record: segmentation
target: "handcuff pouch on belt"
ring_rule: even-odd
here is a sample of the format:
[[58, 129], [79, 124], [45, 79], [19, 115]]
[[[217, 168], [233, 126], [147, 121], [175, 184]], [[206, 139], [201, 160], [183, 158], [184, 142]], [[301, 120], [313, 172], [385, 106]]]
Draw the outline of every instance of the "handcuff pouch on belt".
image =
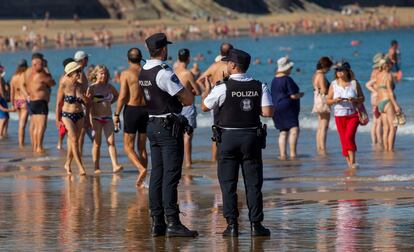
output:
[[259, 127], [257, 129], [257, 136], [259, 139], [260, 147], [263, 149], [267, 148], [266, 147], [267, 128], [267, 126], [266, 124], [262, 124], [260, 123]]
[[182, 137], [182, 136], [184, 132], [190, 135], [191, 134], [193, 133], [193, 127], [189, 125], [189, 123], [186, 117], [182, 115], [170, 114], [172, 115], [169, 115], [163, 120], [162, 125], [165, 129], [171, 130], [171, 136], [178, 138], [178, 137]]

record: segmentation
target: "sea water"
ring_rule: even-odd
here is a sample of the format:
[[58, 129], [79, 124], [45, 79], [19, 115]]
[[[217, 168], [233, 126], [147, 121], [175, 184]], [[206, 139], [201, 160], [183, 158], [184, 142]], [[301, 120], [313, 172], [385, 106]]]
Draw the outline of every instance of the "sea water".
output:
[[[122, 174], [111, 174], [110, 162], [104, 142], [102, 146], [101, 158], [102, 175], [93, 175], [90, 141], [86, 139], [83, 158], [88, 177], [66, 176], [63, 166], [66, 151], [56, 151], [57, 131], [53, 125], [56, 87], [52, 91], [51, 114], [45, 138], [46, 156], [38, 156], [31, 153], [30, 147], [21, 150], [17, 146], [17, 117], [12, 113], [8, 138], [0, 141], [0, 246], [3, 250], [18, 251], [56, 251], [84, 251], [122, 250], [143, 251], [157, 250], [164, 251], [303, 251], [411, 251], [414, 246], [413, 239], [414, 174], [411, 169], [414, 159], [411, 146], [414, 139], [412, 100], [414, 74], [412, 62], [414, 51], [411, 45], [414, 38], [413, 30], [258, 38], [257, 41], [249, 38], [179, 42], [172, 44], [169, 50], [174, 59], [178, 49], [185, 47], [191, 50], [193, 56], [201, 52], [207, 59], [198, 62], [204, 71], [216, 56], [221, 42], [228, 41], [251, 54], [253, 60], [260, 58], [261, 65], [251, 65], [249, 72], [254, 78], [270, 83], [277, 65], [266, 63], [268, 58], [274, 59], [287, 55], [296, 63], [292, 76], [305, 94], [301, 102], [300, 124], [302, 129], [298, 146], [298, 160], [277, 161], [277, 133], [270, 120], [267, 147], [264, 151], [264, 175], [263, 194], [265, 225], [273, 231], [270, 239], [251, 238], [247, 209], [241, 178], [239, 183], [240, 237], [236, 239], [223, 239], [220, 234], [226, 225], [222, 212], [222, 201], [214, 163], [209, 163], [211, 140], [209, 113], [199, 113], [193, 148], [193, 169], [184, 169], [179, 188], [179, 202], [183, 223], [201, 232], [198, 239], [175, 239], [153, 238], [149, 237], [150, 223], [147, 190], [136, 190], [134, 185], [137, 172], [122, 150], [122, 135], [116, 134], [116, 142], [120, 163], [126, 167]], [[349, 61], [362, 85], [368, 80], [371, 70], [371, 57], [378, 52], [386, 52], [392, 39], [397, 39], [401, 45], [404, 80], [397, 85], [396, 94], [408, 121], [407, 125], [399, 127], [395, 153], [386, 153], [370, 144], [369, 126], [359, 127], [357, 158], [362, 167], [355, 171], [347, 170], [333, 122], [328, 137], [328, 156], [319, 156], [315, 151], [316, 116], [311, 114], [313, 95], [311, 79], [319, 56], [330, 56], [337, 60], [345, 59]], [[91, 47], [80, 48], [91, 54], [90, 63], [107, 65], [111, 71], [127, 67], [126, 51], [132, 46], [138, 47], [148, 56], [143, 44], [114, 45], [111, 49]], [[73, 56], [76, 49], [42, 50], [48, 60], [51, 71], [56, 79], [63, 72], [62, 59]], [[0, 54], [0, 61], [7, 69], [7, 79], [21, 58], [30, 59], [30, 52]], [[351, 40], [361, 40], [361, 46], [351, 46]], [[363, 87], [367, 99], [370, 93]], [[78, 169], [72, 164], [75, 175]]]

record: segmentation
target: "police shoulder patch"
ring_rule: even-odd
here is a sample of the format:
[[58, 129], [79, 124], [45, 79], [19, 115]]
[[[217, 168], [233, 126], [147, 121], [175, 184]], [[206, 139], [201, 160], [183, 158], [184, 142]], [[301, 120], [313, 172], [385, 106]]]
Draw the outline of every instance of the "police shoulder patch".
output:
[[164, 69], [169, 69], [170, 67], [169, 68], [168, 64], [163, 63], [162, 65], [161, 63], [161, 67]]
[[176, 75], [177, 74], [173, 74], [170, 79], [171, 81], [177, 84], [181, 83], [180, 82], [180, 81]]

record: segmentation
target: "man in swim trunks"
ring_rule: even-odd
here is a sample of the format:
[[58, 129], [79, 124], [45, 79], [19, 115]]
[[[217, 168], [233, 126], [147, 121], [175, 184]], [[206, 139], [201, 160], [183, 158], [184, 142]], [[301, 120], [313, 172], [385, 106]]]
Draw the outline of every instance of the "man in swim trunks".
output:
[[32, 55], [32, 65], [27, 75], [26, 84], [26, 89], [29, 95], [29, 108], [31, 112], [30, 133], [31, 133], [32, 147], [34, 152], [40, 153], [44, 152], [43, 143], [43, 139], [47, 124], [48, 108], [51, 87], [55, 86], [55, 82], [49, 72], [45, 61], [42, 54], [36, 53]]
[[[220, 47], [220, 53], [219, 57], [216, 58], [216, 62], [211, 65], [197, 80], [197, 84], [201, 85], [199, 86], [204, 86], [205, 81], [204, 83], [205, 78], [209, 78], [209, 82], [212, 83], [213, 86], [218, 82], [229, 76], [228, 72], [227, 71], [227, 64], [223, 61], [221, 61], [221, 58], [228, 56], [230, 49], [234, 49], [232, 45], [228, 43], [223, 43]], [[217, 147], [215, 142], [213, 142], [212, 145], [212, 160], [213, 162], [217, 161]], [[214, 110], [212, 110], [213, 124], [215, 123], [214, 118]], [[205, 89], [207, 88], [206, 86]]]
[[[190, 61], [190, 52], [187, 48], [179, 49], [178, 55], [178, 59], [174, 66], [174, 71], [178, 78], [185, 88], [191, 91], [195, 96], [201, 94], [201, 90], [199, 85], [195, 82], [194, 77], [191, 71], [187, 69], [187, 67]], [[184, 164], [187, 168], [191, 167], [192, 161], [191, 157], [192, 149], [192, 138], [193, 134], [184, 133]], [[193, 100], [193, 104], [189, 106], [184, 106], [181, 113], [183, 115], [187, 118], [190, 126], [194, 129], [197, 127], [196, 117], [197, 115], [196, 108], [194, 104], [194, 98]]]
[[[147, 171], [147, 166], [148, 162], [146, 148], [146, 130], [148, 119], [148, 113], [145, 106], [145, 100], [141, 88], [138, 84], [139, 75], [141, 70], [141, 64], [142, 56], [141, 51], [137, 48], [131, 48], [128, 52], [127, 56], [130, 67], [122, 72], [120, 78], [120, 93], [118, 99], [117, 107], [114, 115], [116, 124], [120, 123], [119, 116], [124, 106], [124, 112], [123, 116], [124, 122], [124, 150], [131, 162], [137, 167], [139, 174], [136, 184], [137, 187], [142, 187]], [[134, 149], [136, 138], [137, 140], [138, 154]]]
[[390, 60], [392, 64], [391, 72], [398, 83], [400, 81], [402, 77], [401, 66], [401, 53], [400, 51], [398, 42], [396, 40], [392, 40], [391, 42], [391, 46], [388, 52], [388, 57]]
[[[85, 95], [88, 88], [88, 80], [84, 70], [87, 67], [89, 58], [90, 55], [86, 53], [83, 51], [77, 51], [74, 56], [74, 60], [81, 66], [81, 74], [80, 81], [82, 85], [81, 88], [82, 94]], [[85, 127], [81, 130], [79, 139], [78, 140], [78, 144], [80, 153], [82, 156], [85, 135], [87, 130], [90, 130], [91, 128], [90, 120], [84, 120], [85, 122]], [[86, 118], [89, 118], [89, 109], [86, 105], [84, 107]]]

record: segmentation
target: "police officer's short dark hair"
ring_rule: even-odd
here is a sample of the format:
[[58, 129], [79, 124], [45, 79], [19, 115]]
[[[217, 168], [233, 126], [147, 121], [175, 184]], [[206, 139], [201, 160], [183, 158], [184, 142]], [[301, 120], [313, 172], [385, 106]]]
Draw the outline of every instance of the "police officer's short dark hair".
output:
[[398, 45], [398, 44], [397, 40], [392, 40], [391, 42], [391, 46]]
[[230, 50], [234, 48], [232, 44], [228, 43], [222, 43], [220, 47], [220, 55], [223, 56], [228, 56]]
[[137, 48], [132, 48], [128, 50], [127, 56], [129, 61], [133, 63], [138, 64], [140, 63], [142, 59], [142, 55], [141, 51]]
[[157, 57], [161, 55], [162, 53], [162, 49], [164, 48], [160, 48], [158, 49], [149, 49], [149, 53], [151, 57]]
[[188, 60], [190, 56], [190, 52], [189, 49], [185, 48], [183, 48], [178, 51], [178, 60], [181, 62], [187, 62], [187, 60]]

